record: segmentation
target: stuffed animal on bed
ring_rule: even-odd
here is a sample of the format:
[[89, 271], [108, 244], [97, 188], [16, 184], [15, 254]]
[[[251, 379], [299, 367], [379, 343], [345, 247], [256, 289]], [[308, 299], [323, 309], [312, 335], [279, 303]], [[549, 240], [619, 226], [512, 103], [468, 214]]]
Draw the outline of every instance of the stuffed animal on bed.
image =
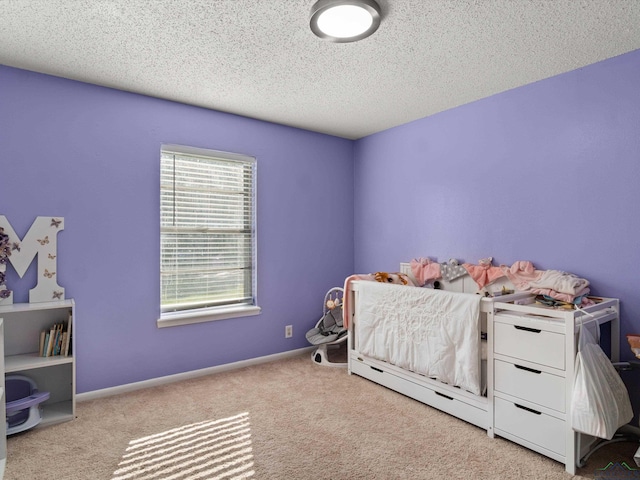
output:
[[626, 336], [629, 344], [633, 353], [634, 353], [637, 358], [640, 358], [640, 335], [634, 334], [627, 334]]
[[397, 272], [393, 273], [381, 272], [375, 272], [374, 275], [375, 280], [379, 282], [386, 283], [390, 283], [402, 285], [413, 285], [413, 284], [407, 275]]

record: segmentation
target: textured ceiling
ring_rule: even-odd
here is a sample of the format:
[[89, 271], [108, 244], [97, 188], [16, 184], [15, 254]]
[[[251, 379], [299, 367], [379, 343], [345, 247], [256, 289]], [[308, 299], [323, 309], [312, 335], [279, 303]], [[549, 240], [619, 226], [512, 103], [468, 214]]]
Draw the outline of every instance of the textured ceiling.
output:
[[0, 0], [0, 64], [26, 69], [354, 139], [557, 74], [640, 48], [640, 0], [379, 0], [383, 13], [381, 26], [374, 35], [358, 43], [336, 44], [315, 38], [308, 26], [308, 16], [313, 0]]

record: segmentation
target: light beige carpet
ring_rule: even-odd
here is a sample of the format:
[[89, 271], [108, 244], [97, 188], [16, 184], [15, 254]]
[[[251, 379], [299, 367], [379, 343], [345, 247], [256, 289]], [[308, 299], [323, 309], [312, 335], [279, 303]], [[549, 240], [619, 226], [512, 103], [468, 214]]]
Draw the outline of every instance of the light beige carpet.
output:
[[[108, 480], [173, 479], [177, 480], [242, 478], [255, 479], [570, 479], [563, 465], [508, 441], [498, 438], [490, 439], [483, 430], [356, 376], [348, 376], [346, 369], [317, 366], [306, 355], [298, 357], [107, 398], [77, 403], [77, 420], [54, 426], [41, 428], [9, 437], [6, 480]], [[594, 473], [611, 462], [625, 462], [635, 468], [632, 457], [637, 445], [630, 443], [618, 443], [595, 454], [575, 478], [594, 478]]]

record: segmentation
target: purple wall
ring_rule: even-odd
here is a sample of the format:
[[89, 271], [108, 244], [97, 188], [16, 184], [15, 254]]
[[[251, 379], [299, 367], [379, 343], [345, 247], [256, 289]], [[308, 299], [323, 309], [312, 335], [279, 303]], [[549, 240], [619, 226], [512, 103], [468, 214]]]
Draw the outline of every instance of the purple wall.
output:
[[[65, 230], [59, 234], [59, 283], [76, 302], [78, 393], [253, 358], [308, 346], [303, 334], [319, 319], [323, 294], [351, 273], [398, 269], [398, 263], [419, 256], [433, 256], [441, 262], [451, 257], [472, 262], [489, 255], [499, 264], [531, 259], [538, 268], [567, 270], [590, 279], [595, 293], [622, 299], [622, 330], [640, 332], [640, 297], [637, 293], [640, 225], [640, 88], [640, 50], [469, 104], [353, 142], [274, 124], [0, 66], [0, 214], [6, 215], [18, 234], [23, 236], [37, 215], [65, 216]], [[159, 311], [159, 147], [164, 142], [254, 155], [258, 160], [258, 295], [263, 312], [260, 316], [162, 329], [155, 327]], [[27, 290], [35, 283], [35, 262], [23, 280], [9, 274], [17, 302], [27, 301]], [[284, 325], [294, 324], [294, 339], [284, 339]], [[630, 358], [625, 341], [622, 351]]]
[[[623, 334], [640, 331], [640, 247], [640, 50], [516, 89], [373, 135], [355, 143], [355, 267], [357, 272], [397, 269], [399, 262], [426, 255], [443, 262], [453, 257], [476, 264], [479, 258], [493, 256], [495, 264], [511, 264], [518, 260], [531, 260], [538, 268], [565, 270], [591, 280], [593, 294], [621, 298]], [[620, 348], [627, 360], [632, 355], [623, 336]]]
[[[83, 392], [248, 359], [309, 346], [304, 335], [321, 317], [324, 294], [353, 271], [353, 142], [344, 139], [6, 67], [0, 65], [0, 214], [6, 215], [18, 235], [23, 236], [37, 215], [64, 216], [66, 229], [58, 235], [58, 278], [68, 297], [76, 300], [77, 392]], [[159, 153], [162, 142], [248, 154], [258, 158], [258, 299], [262, 315], [179, 327], [158, 329], [159, 300]], [[18, 279], [10, 266], [8, 284], [14, 290], [15, 302], [28, 302], [27, 290], [35, 284], [35, 261], [24, 279]], [[294, 325], [294, 339], [284, 339], [284, 326]]]

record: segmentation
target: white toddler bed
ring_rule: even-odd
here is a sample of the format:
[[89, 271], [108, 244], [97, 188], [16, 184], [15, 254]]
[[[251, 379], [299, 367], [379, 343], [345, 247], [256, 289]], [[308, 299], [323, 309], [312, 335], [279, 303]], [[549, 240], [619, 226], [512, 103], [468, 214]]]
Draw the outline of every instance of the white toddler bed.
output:
[[[349, 372], [361, 376], [446, 412], [489, 431], [492, 424], [490, 407], [486, 395], [486, 341], [482, 341], [486, 328], [486, 317], [495, 298], [505, 301], [515, 301], [530, 295], [521, 293], [491, 298], [477, 294], [478, 288], [469, 275], [450, 282], [439, 280], [439, 290], [427, 288], [399, 286], [367, 281], [352, 281], [344, 295], [349, 295], [350, 309], [348, 356]], [[492, 291], [500, 292], [503, 286], [509, 288], [508, 280], [491, 284]], [[401, 272], [411, 276], [410, 264], [402, 263]]]

